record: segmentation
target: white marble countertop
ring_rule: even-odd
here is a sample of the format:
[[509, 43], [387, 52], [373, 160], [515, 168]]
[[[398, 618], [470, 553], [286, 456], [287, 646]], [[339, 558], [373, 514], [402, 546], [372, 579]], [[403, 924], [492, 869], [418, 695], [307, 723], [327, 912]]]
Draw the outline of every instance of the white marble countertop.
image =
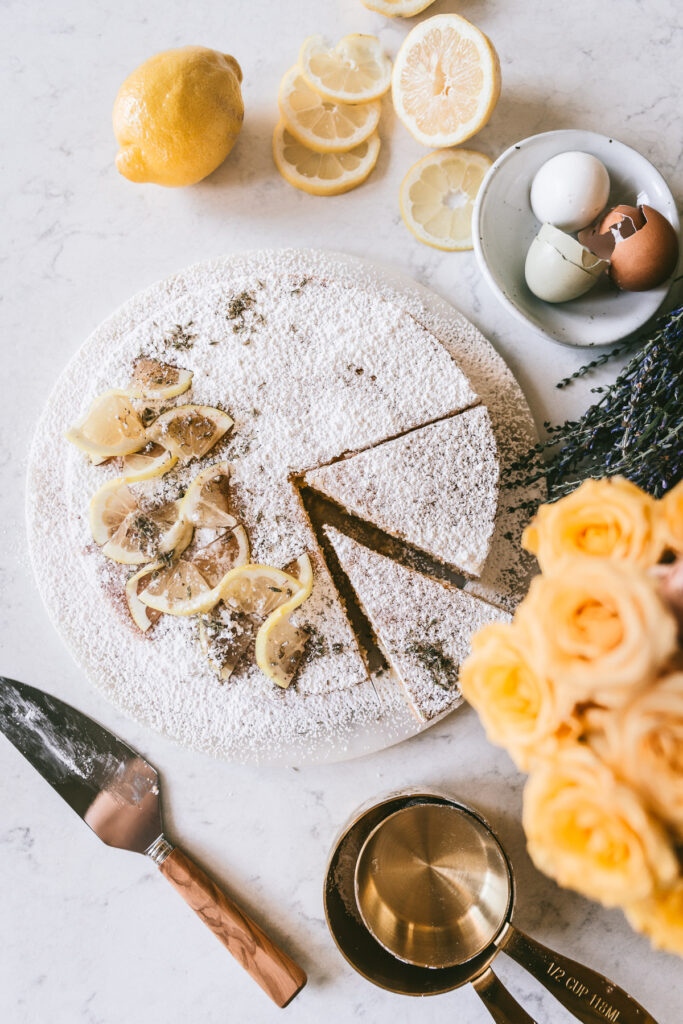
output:
[[[370, 181], [355, 193], [332, 199], [310, 198], [291, 189], [274, 171], [270, 151], [277, 85], [307, 33], [375, 32], [393, 55], [411, 23], [383, 19], [354, 0], [231, 0], [210, 4], [129, 0], [6, 0], [0, 5], [3, 229], [2, 258], [3, 373], [0, 457], [4, 484], [0, 495], [2, 672], [50, 690], [102, 721], [144, 752], [163, 773], [167, 829], [240, 898], [306, 966], [310, 983], [282, 1017], [158, 877], [151, 861], [101, 846], [8, 744], [0, 740], [0, 1020], [9, 1024], [120, 1024], [246, 1021], [257, 1024], [288, 1018], [297, 1022], [432, 1022], [452, 1016], [465, 1024], [484, 1024], [488, 1016], [471, 989], [422, 1001], [385, 994], [355, 975], [338, 953], [325, 927], [320, 892], [326, 858], [337, 829], [361, 801], [412, 784], [446, 787], [479, 806], [497, 826], [519, 874], [517, 922], [544, 941], [610, 975], [649, 1008], [660, 1024], [678, 1024], [683, 996], [681, 961], [651, 951], [621, 918], [557, 887], [534, 871], [525, 853], [519, 818], [522, 780], [506, 756], [488, 744], [473, 713], [462, 710], [421, 737], [392, 750], [348, 764], [296, 770], [254, 769], [213, 762], [138, 727], [111, 708], [76, 670], [40, 604], [29, 567], [23, 528], [23, 475], [32, 426], [59, 370], [95, 325], [135, 291], [195, 260], [252, 247], [302, 245], [340, 249], [402, 268], [446, 297], [479, 325], [517, 372], [539, 422], [582, 410], [596, 379], [559, 394], [551, 385], [583, 362], [585, 353], [544, 343], [511, 319], [488, 293], [471, 254], [442, 254], [418, 244], [401, 224], [396, 195], [405, 170], [424, 152], [397, 123], [385, 101], [380, 161]], [[456, 9], [480, 25], [500, 50], [503, 94], [490, 124], [473, 143], [494, 157], [514, 140], [541, 130], [576, 126], [608, 133], [638, 148], [660, 168], [677, 196], [683, 194], [680, 5], [673, 0], [551, 0], [544, 4], [438, 0], [430, 13]], [[114, 170], [110, 110], [119, 83], [134, 66], [157, 50], [195, 42], [235, 53], [245, 72], [246, 119], [241, 138], [226, 164], [198, 187], [180, 191], [128, 184]], [[567, 1014], [503, 956], [495, 968], [540, 1022], [569, 1021]]]

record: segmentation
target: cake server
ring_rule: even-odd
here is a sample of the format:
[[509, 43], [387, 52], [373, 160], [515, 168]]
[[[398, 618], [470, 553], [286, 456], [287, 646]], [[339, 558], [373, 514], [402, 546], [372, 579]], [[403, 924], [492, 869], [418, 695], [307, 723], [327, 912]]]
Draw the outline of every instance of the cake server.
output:
[[280, 1008], [286, 1006], [306, 984], [305, 972], [284, 952], [184, 853], [164, 836], [160, 802], [160, 784], [157, 771], [138, 753], [111, 732], [66, 703], [31, 686], [0, 676], [0, 730], [106, 845], [148, 855], [170, 883], [248, 973]]

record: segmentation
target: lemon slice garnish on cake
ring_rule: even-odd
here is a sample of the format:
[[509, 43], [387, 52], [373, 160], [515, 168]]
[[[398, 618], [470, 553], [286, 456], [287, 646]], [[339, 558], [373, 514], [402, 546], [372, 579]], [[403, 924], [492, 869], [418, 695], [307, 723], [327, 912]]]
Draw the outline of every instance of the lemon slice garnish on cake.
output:
[[151, 358], [144, 357], [137, 360], [134, 366], [130, 384], [127, 390], [128, 395], [132, 398], [137, 398], [155, 400], [167, 400], [178, 396], [188, 390], [192, 382], [192, 373], [188, 370], [165, 364]]
[[183, 462], [206, 455], [234, 424], [232, 418], [223, 411], [208, 406], [196, 405], [181, 405], [166, 411], [155, 420], [148, 430], [148, 438], [168, 449]]
[[238, 612], [233, 611], [221, 603], [209, 612], [198, 619], [199, 642], [202, 650], [223, 682], [229, 679], [242, 656], [253, 642], [255, 628], [253, 618]]
[[92, 535], [96, 543], [102, 546], [102, 552], [106, 557], [123, 564], [137, 565], [150, 562], [160, 554], [179, 555], [191, 542], [193, 531], [192, 525], [179, 518], [179, 502], [171, 502], [150, 511], [140, 509], [136, 498], [124, 477], [118, 477], [101, 486], [90, 501], [89, 518]]
[[124, 477], [118, 477], [108, 481], [97, 490], [91, 499], [89, 507], [89, 519], [92, 536], [96, 543], [101, 546], [106, 544], [119, 528], [128, 515], [135, 512], [138, 507], [136, 499]]
[[193, 478], [182, 500], [180, 515], [187, 521], [198, 527], [230, 529], [236, 525], [237, 521], [230, 511], [230, 497], [229, 493], [230, 465], [227, 461], [213, 464], [200, 472]]
[[267, 616], [278, 607], [287, 603], [302, 590], [302, 585], [293, 575], [271, 566], [256, 564], [250, 564], [230, 571], [219, 586], [224, 602], [231, 607], [250, 615]]
[[432, 4], [435, 0], [361, 0], [364, 6], [369, 9], [385, 15], [389, 17], [411, 17], [422, 12]]
[[278, 170], [288, 183], [309, 194], [324, 196], [338, 195], [351, 190], [365, 181], [375, 165], [380, 149], [380, 140], [376, 131], [363, 142], [348, 151], [335, 153], [322, 153], [316, 152], [303, 145], [288, 130], [283, 120], [275, 128], [273, 139], [273, 155]]
[[363, 103], [379, 98], [389, 90], [391, 82], [391, 62], [384, 52], [377, 38], [369, 35], [354, 34], [345, 36], [335, 47], [329, 47], [321, 35], [310, 36], [303, 43], [299, 57], [299, 64], [302, 74], [314, 90], [326, 100], [345, 103]]
[[466, 19], [456, 14], [443, 14], [424, 20], [414, 27], [404, 41], [395, 60], [392, 76], [392, 96], [397, 115], [417, 141], [434, 148], [449, 147], [461, 143], [481, 129], [490, 118], [500, 93], [500, 66], [496, 51], [486, 36]]
[[230, 530], [226, 530], [214, 540], [192, 552], [190, 559], [211, 586], [217, 585], [231, 570], [248, 564], [250, 557], [250, 548], [246, 531], [243, 526], [239, 525]]
[[285, 603], [272, 612], [260, 628], [257, 634], [255, 648], [255, 655], [258, 666], [272, 681], [282, 688], [287, 688], [295, 675], [309, 638], [308, 632], [292, 624], [290, 618], [291, 613], [303, 603], [311, 594], [313, 582], [313, 572], [308, 555], [303, 555], [297, 561], [300, 590]]
[[424, 157], [411, 167], [402, 183], [399, 196], [401, 213], [405, 224], [419, 241], [436, 248], [451, 251], [472, 248], [472, 212], [475, 198], [484, 177], [491, 165], [491, 160], [483, 154], [471, 150], [457, 149], [453, 150], [441, 150]]
[[173, 468], [178, 461], [178, 457], [158, 444], [153, 443], [141, 451], [123, 457], [121, 466], [123, 478], [129, 483], [140, 482], [161, 476]]
[[325, 100], [308, 84], [299, 67], [295, 66], [283, 76], [278, 95], [278, 103], [282, 117], [290, 134], [309, 149], [319, 152], [338, 152], [350, 149], [366, 140], [377, 128], [381, 113], [381, 105], [378, 100], [354, 105]]
[[66, 438], [90, 456], [99, 459], [130, 454], [143, 448], [147, 442], [146, 431], [126, 392], [119, 390], [110, 390], [97, 397], [84, 418], [80, 423], [66, 432]]
[[160, 617], [160, 613], [148, 607], [139, 600], [139, 591], [144, 588], [143, 583], [146, 579], [164, 568], [164, 562], [155, 562], [145, 566], [129, 577], [125, 585], [125, 594], [128, 607], [134, 622], [142, 632], [146, 632]]
[[181, 559], [174, 565], [158, 573], [139, 595], [139, 600], [146, 606], [162, 613], [178, 616], [190, 616], [205, 613], [215, 606], [221, 598], [220, 585], [212, 588], [199, 571], [191, 562]]

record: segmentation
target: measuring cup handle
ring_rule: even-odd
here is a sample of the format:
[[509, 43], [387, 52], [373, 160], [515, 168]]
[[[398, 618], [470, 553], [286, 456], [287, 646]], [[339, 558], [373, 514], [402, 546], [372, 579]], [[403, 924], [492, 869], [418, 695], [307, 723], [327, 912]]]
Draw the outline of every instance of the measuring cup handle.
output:
[[657, 1024], [653, 1017], [622, 989], [597, 972], [547, 948], [528, 936], [510, 926], [499, 946], [534, 977], [567, 1009], [579, 1020], [587, 1024], [604, 1024], [608, 1022], [623, 1024]]
[[490, 968], [471, 983], [485, 1005], [496, 1024], [538, 1024], [535, 1020], [517, 1003]]

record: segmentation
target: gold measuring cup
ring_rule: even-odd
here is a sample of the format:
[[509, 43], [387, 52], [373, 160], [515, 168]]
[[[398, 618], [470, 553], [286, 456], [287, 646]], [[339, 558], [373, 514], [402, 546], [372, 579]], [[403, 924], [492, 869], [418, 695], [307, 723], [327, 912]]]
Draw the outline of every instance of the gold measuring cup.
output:
[[553, 952], [516, 930], [510, 922], [514, 900], [512, 868], [495, 834], [477, 813], [450, 798], [434, 794], [396, 795], [367, 809], [348, 826], [334, 849], [326, 875], [325, 904], [328, 923], [339, 948], [351, 965], [369, 980], [392, 991], [415, 995], [437, 994], [471, 982], [498, 1024], [526, 1024], [533, 1019], [516, 1003], [494, 975], [490, 963], [504, 949], [547, 988], [578, 1019], [588, 1024], [606, 1021], [621, 1024], [657, 1024], [626, 992], [591, 970]]

